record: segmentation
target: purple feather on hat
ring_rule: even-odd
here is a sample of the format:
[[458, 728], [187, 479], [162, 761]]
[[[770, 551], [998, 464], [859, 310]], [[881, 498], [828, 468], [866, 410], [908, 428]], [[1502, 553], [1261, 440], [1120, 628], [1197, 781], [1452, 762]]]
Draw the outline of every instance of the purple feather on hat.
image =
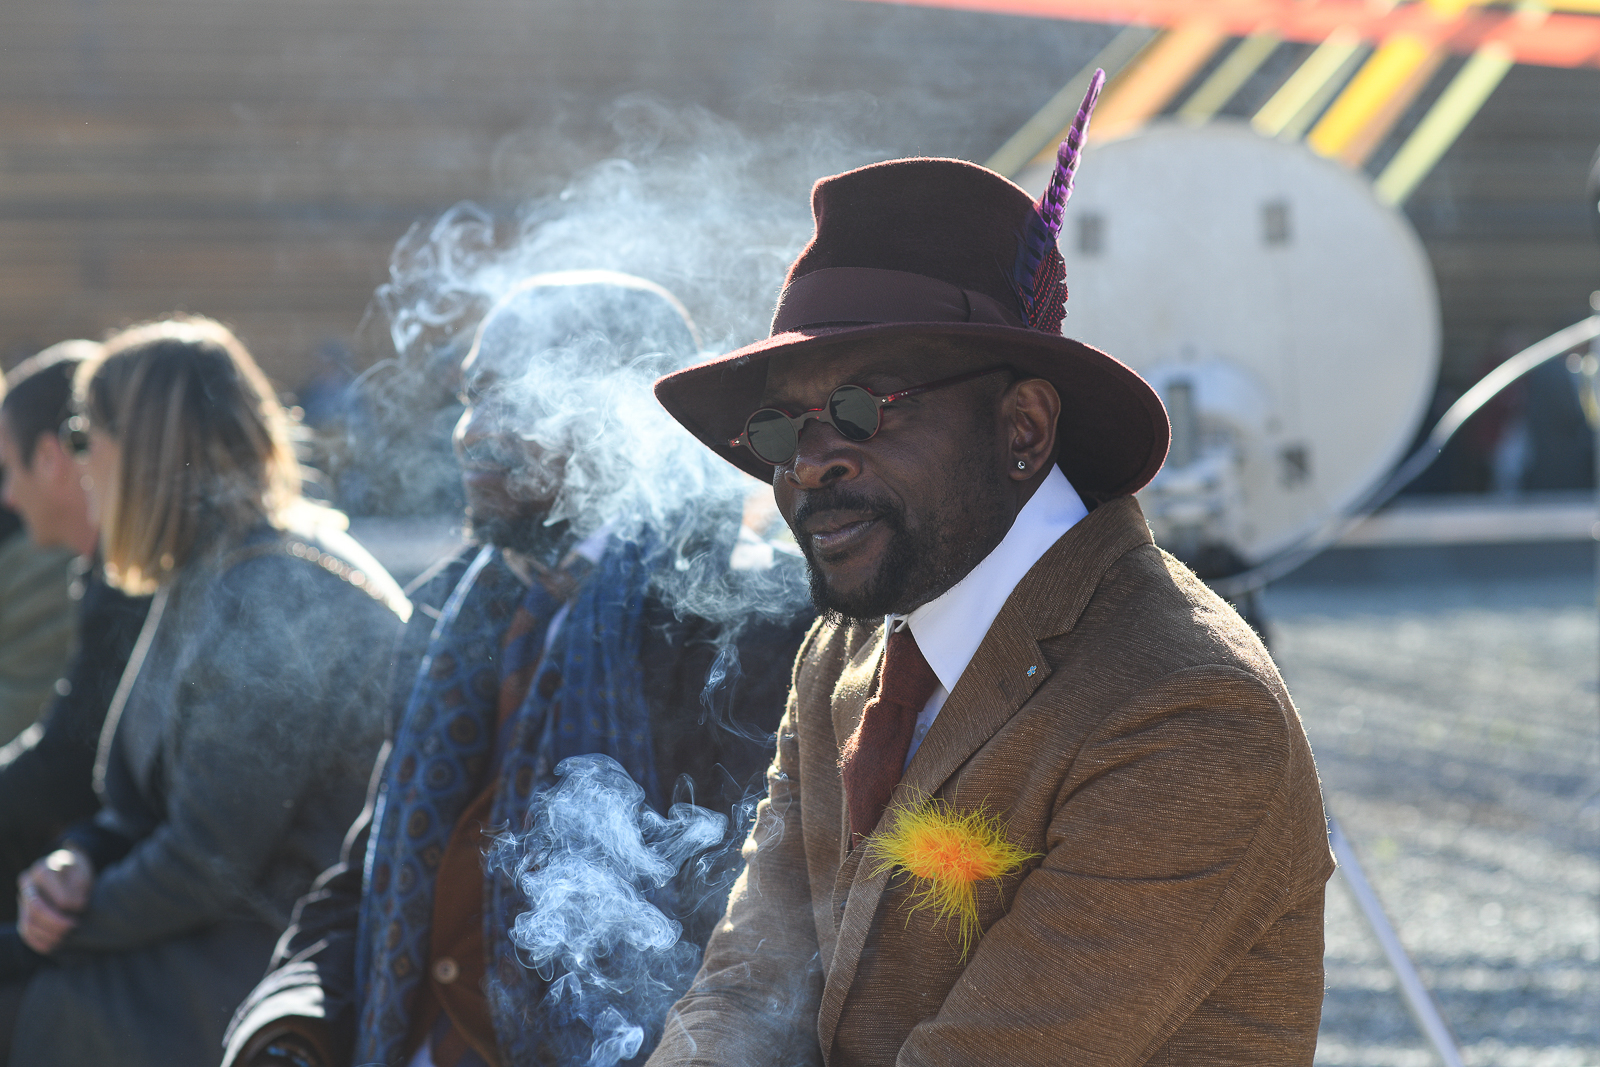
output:
[[1055, 167], [1048, 184], [1028, 216], [1020, 239], [1013, 279], [1024, 317], [1033, 328], [1059, 333], [1066, 299], [1065, 266], [1056, 244], [1063, 224], [1065, 207], [1072, 193], [1075, 172], [1078, 166], [1091, 115], [1106, 80], [1105, 72], [1097, 68], [1074, 120], [1058, 149]]

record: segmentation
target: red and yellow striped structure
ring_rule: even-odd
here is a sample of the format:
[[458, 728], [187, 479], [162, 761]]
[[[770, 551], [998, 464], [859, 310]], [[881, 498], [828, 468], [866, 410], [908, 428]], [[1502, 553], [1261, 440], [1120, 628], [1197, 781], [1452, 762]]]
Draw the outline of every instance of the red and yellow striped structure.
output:
[[1600, 0], [1555, 0], [1539, 5], [1520, 6], [1426, 2], [1386, 5], [1363, 0], [1057, 0], [867, 0], [1080, 21], [1174, 27], [1203, 20], [1223, 36], [1246, 36], [1268, 28], [1285, 41], [1320, 43], [1343, 27], [1369, 42], [1380, 42], [1405, 34], [1425, 46], [1442, 46], [1459, 53], [1470, 53], [1489, 43], [1504, 48], [1515, 63], [1560, 67], [1600, 66], [1600, 5]]
[[[1304, 140], [1313, 150], [1356, 168], [1364, 164], [1453, 53], [1469, 56], [1374, 183], [1379, 197], [1392, 204], [1404, 201], [1516, 63], [1557, 67], [1600, 67], [1600, 0], [1415, 0], [1406, 4], [1386, 0], [872, 0], [1026, 16], [1122, 24], [1129, 27], [988, 162], [1008, 175], [1053, 149], [1061, 101], [1075, 99], [1093, 66], [1115, 67], [1090, 136], [1103, 141], [1128, 133], [1162, 111], [1231, 39], [1243, 38], [1176, 112], [1186, 121], [1204, 121], [1217, 111], [1281, 42], [1314, 43], [1318, 45], [1256, 114], [1251, 123], [1264, 135]], [[1131, 44], [1128, 37], [1138, 26], [1161, 32]]]

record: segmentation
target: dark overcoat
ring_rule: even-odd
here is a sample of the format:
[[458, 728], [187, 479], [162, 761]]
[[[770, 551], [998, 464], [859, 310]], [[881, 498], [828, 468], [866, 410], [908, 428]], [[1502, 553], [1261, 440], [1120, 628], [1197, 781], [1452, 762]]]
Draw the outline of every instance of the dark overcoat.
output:
[[338, 854], [344, 831], [362, 804], [365, 784], [382, 735], [387, 664], [406, 608], [403, 596], [382, 568], [342, 531], [322, 523], [287, 534], [263, 527], [212, 560], [185, 569], [156, 595], [105, 725], [95, 779], [104, 806], [95, 821], [70, 835], [92, 857], [97, 874], [88, 908], [47, 967], [33, 976], [24, 994], [9, 1061], [15, 1067], [114, 1063], [127, 1067], [214, 1066], [232, 1009], [259, 978], [297, 898]]

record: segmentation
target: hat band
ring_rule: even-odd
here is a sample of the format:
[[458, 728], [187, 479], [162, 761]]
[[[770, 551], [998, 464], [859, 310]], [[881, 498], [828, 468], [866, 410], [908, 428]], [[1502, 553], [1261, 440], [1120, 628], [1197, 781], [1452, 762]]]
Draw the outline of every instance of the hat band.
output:
[[855, 267], [835, 267], [816, 270], [794, 279], [781, 295], [771, 328], [773, 335], [825, 324], [913, 322], [975, 322], [1027, 328], [1019, 313], [984, 293], [972, 291], [926, 275], [886, 269]]

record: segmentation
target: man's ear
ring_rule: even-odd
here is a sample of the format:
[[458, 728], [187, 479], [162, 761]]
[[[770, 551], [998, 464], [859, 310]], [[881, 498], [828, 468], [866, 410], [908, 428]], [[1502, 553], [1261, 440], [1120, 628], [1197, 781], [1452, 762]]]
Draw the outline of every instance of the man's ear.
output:
[[47, 433], [39, 435], [35, 442], [32, 460], [29, 465], [30, 473], [36, 478], [53, 484], [69, 478], [75, 480], [82, 476], [75, 470], [75, 461], [68, 454], [57, 437], [52, 434]]
[[1050, 382], [1039, 378], [1031, 378], [1012, 383], [1003, 398], [1002, 423], [1007, 436], [1008, 454], [1008, 475], [1016, 482], [1028, 481], [1047, 469], [1055, 455], [1057, 423], [1061, 409], [1059, 394]]

